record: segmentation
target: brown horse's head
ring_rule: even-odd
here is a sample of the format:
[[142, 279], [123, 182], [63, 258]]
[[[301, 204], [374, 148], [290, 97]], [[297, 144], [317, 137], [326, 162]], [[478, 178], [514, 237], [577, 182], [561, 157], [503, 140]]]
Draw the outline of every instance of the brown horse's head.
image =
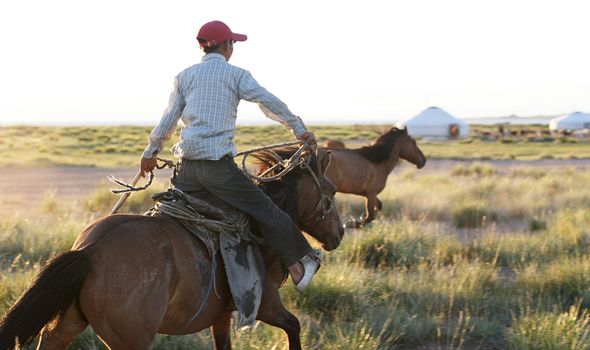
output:
[[403, 132], [403, 138], [401, 138], [400, 157], [401, 158], [417, 166], [418, 170], [419, 169], [423, 168], [426, 163], [426, 158], [422, 152], [418, 147], [416, 141], [408, 134], [407, 127], [404, 127]]
[[[303, 168], [297, 167], [277, 181], [264, 183], [260, 186], [267, 195], [297, 223], [298, 227], [319, 241], [324, 249], [329, 251], [337, 248], [344, 234], [344, 229], [339, 215], [335, 207], [334, 198], [336, 191], [336, 187], [324, 174], [329, 164], [331, 156], [329, 152], [319, 160], [312, 154], [308, 167]], [[258, 152], [252, 155], [259, 160], [259, 174], [277, 163], [272, 154], [265, 152]], [[275, 152], [284, 159], [288, 158], [294, 153], [295, 149], [291, 148], [286, 148]]]

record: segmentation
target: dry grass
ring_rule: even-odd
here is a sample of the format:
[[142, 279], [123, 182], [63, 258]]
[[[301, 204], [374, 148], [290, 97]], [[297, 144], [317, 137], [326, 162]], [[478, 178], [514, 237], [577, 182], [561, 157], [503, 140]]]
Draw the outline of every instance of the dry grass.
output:
[[[348, 231], [340, 248], [328, 254], [323, 267], [306, 295], [297, 294], [289, 281], [281, 291], [284, 302], [301, 320], [304, 347], [310, 349], [475, 349], [589, 349], [588, 307], [590, 303], [590, 171], [543, 170], [528, 168], [507, 171], [491, 167], [482, 172], [466, 166], [467, 169], [425, 173], [412, 171], [394, 172], [385, 191], [380, 196], [385, 206], [375, 222], [365, 229]], [[102, 187], [84, 201], [84, 209], [75, 209], [64, 203], [54, 206], [50, 192], [34, 215], [30, 212], [3, 216], [0, 220], [0, 259], [3, 272], [0, 278], [0, 310], [4, 310], [17, 298], [40, 265], [50, 256], [68, 248], [78, 231], [111, 207], [113, 198]], [[233, 335], [234, 347], [241, 349], [286, 349], [284, 332], [261, 324], [252, 331]], [[211, 348], [209, 332], [182, 337], [159, 336], [153, 346], [157, 349]], [[481, 215], [475, 215], [476, 225], [458, 225], [457, 221], [465, 215], [460, 210], [474, 203], [479, 210], [496, 213], [493, 220], [480, 221]], [[358, 215], [363, 208], [359, 198], [338, 195], [338, 208], [343, 215]], [[100, 348], [96, 336], [88, 329], [76, 342], [76, 348]], [[141, 212], [149, 205], [143, 196], [134, 196], [127, 210]]]

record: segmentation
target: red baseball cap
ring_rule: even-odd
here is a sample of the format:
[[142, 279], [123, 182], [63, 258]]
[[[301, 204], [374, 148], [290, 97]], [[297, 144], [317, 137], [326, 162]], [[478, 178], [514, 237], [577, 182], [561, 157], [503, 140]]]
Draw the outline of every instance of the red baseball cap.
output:
[[197, 35], [197, 38], [201, 47], [210, 47], [216, 45], [221, 44], [227, 40], [242, 41], [247, 41], [247, 36], [243, 34], [233, 33], [229, 27], [224, 23], [220, 21], [212, 21], [203, 25], [200, 29]]

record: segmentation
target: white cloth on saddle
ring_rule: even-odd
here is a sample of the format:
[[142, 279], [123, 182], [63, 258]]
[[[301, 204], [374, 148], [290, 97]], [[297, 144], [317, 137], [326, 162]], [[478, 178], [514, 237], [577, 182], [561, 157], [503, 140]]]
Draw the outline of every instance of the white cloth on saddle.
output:
[[[209, 195], [199, 198], [193, 197], [177, 189], [173, 189], [166, 192], [156, 194], [151, 197], [158, 202], [155, 207], [150, 210], [149, 215], [165, 214], [176, 218], [183, 226], [204, 243], [214, 262], [217, 251], [221, 252], [230, 289], [239, 316], [237, 326], [238, 330], [250, 327], [254, 325], [261, 301], [265, 271], [263, 258], [256, 237], [250, 232], [247, 215]], [[201, 307], [195, 316], [205, 308]]]

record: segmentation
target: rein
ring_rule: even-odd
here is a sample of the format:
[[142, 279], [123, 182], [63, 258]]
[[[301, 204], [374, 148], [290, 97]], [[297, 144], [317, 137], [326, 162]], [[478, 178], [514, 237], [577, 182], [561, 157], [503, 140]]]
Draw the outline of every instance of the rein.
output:
[[[257, 148], [237, 153], [234, 157], [243, 156], [241, 163], [243, 172], [247, 177], [257, 184], [279, 180], [295, 168], [307, 169], [314, 181], [320, 193], [320, 198], [316, 206], [313, 214], [302, 220], [310, 220], [314, 215], [316, 221], [322, 220], [335, 208], [333, 200], [324, 193], [322, 183], [316, 174], [310, 166], [311, 155], [314, 147], [302, 141], [294, 141], [285, 143], [271, 145]], [[252, 154], [259, 151], [268, 151], [276, 162], [273, 166], [266, 169], [263, 173], [256, 175], [249, 172], [246, 165], [246, 158]], [[145, 185], [139, 187], [135, 187], [115, 178], [112, 175], [107, 177], [109, 180], [122, 187], [122, 189], [110, 189], [113, 194], [122, 194], [146, 190], [152, 183], [155, 176], [152, 170], [150, 174], [148, 181]], [[297, 151], [288, 159], [284, 159], [277, 154], [273, 149], [292, 145], [300, 145]], [[160, 158], [156, 159], [164, 163], [161, 165], [156, 164], [156, 169], [171, 168], [176, 168], [176, 164], [171, 160]], [[320, 161], [317, 158], [317, 147], [316, 150], [316, 156], [317, 174], [322, 174]], [[283, 168], [277, 174], [266, 176], [279, 168]]]

